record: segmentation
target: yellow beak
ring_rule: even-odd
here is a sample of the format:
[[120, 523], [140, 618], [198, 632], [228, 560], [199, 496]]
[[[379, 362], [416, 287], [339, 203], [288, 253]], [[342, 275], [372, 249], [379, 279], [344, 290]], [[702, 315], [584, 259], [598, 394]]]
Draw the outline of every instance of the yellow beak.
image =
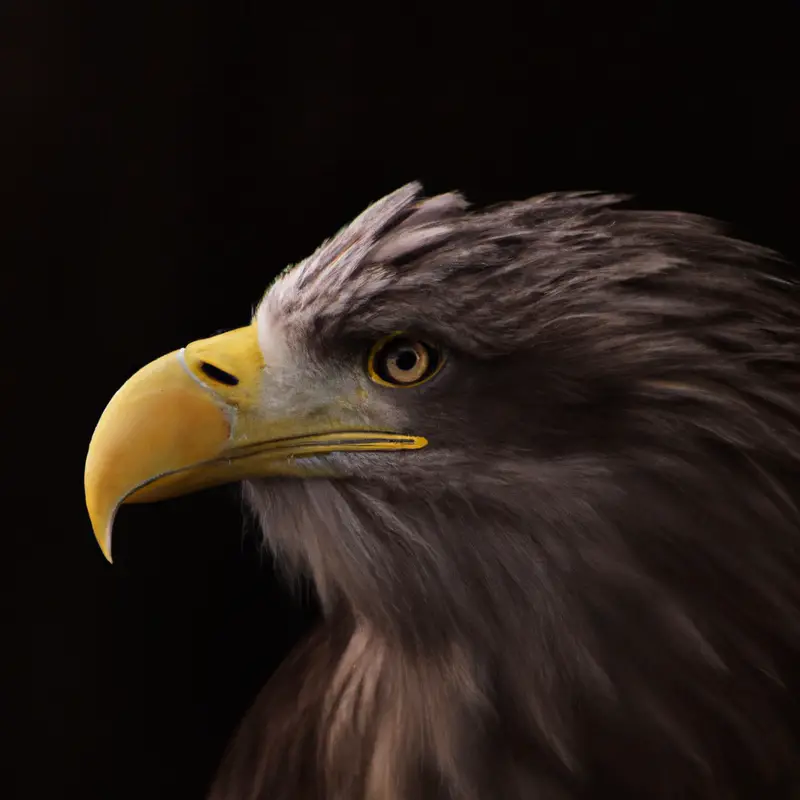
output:
[[258, 344], [254, 324], [198, 342], [153, 361], [131, 377], [112, 398], [98, 422], [88, 450], [85, 472], [86, 502], [94, 532], [106, 558], [111, 562], [111, 534], [116, 509], [124, 502], [152, 502], [243, 479], [267, 476], [323, 476], [319, 465], [303, 464], [303, 458], [336, 451], [418, 449], [428, 444], [424, 438], [370, 430], [355, 424], [347, 425], [346, 398], [333, 398], [329, 409], [280, 413], [281, 399], [270, 388], [269, 374]]

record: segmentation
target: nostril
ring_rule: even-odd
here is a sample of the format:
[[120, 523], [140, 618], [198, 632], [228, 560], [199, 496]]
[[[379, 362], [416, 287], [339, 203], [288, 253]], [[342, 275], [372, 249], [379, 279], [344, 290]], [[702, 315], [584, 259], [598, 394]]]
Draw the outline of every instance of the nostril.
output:
[[209, 378], [219, 383], [229, 386], [236, 386], [240, 380], [233, 375], [207, 362], [202, 362], [200, 366], [201, 371]]

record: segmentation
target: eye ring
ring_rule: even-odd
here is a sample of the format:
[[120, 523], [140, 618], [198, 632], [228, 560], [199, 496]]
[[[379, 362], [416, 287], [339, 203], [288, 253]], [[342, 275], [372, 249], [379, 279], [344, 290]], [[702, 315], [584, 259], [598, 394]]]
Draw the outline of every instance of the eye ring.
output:
[[444, 363], [444, 356], [440, 350], [427, 342], [416, 338], [404, 332], [394, 332], [376, 342], [370, 350], [367, 361], [367, 372], [371, 380], [379, 385], [395, 388], [411, 388], [426, 382], [439, 372]]

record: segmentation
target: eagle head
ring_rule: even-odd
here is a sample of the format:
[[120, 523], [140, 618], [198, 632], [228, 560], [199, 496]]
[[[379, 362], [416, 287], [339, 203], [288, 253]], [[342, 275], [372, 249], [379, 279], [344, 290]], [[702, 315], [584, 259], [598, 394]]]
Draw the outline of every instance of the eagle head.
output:
[[[800, 730], [797, 705], [800, 658], [800, 308], [795, 287], [778, 277], [771, 252], [727, 237], [713, 222], [688, 214], [626, 210], [618, 197], [591, 193], [552, 194], [476, 212], [455, 192], [425, 199], [412, 183], [375, 203], [307, 259], [283, 272], [268, 288], [249, 325], [170, 353], [137, 373], [111, 400], [97, 427], [86, 462], [86, 496], [95, 534], [110, 559], [113, 516], [122, 503], [152, 501], [223, 483], [239, 482], [268, 544], [290, 571], [312, 578], [332, 631], [316, 695], [308, 689], [302, 719], [284, 734], [287, 742], [313, 730], [315, 797], [462, 798], [782, 797], [800, 774]], [[289, 771], [293, 750], [287, 743], [275, 772]], [[263, 769], [247, 786], [270, 785]]]

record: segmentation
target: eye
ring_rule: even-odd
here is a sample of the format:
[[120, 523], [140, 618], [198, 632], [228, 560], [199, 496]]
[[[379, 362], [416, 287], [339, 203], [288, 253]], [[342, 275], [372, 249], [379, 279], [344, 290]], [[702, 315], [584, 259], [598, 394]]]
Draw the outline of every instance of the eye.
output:
[[417, 385], [433, 377], [443, 365], [444, 360], [440, 351], [430, 344], [401, 333], [395, 333], [380, 340], [373, 347], [368, 357], [367, 370], [370, 378], [378, 384], [394, 387], [409, 387]]

